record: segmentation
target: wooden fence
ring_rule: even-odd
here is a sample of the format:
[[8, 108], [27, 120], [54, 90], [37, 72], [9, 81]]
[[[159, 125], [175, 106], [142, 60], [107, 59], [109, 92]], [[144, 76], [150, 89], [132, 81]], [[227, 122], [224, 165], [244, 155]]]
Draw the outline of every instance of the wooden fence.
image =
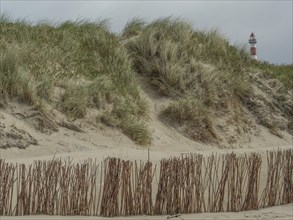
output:
[[108, 216], [155, 215], [185, 213], [216, 212], [227, 211], [231, 212], [249, 210], [289, 203], [293, 203], [293, 149], [267, 152], [265, 158], [256, 153], [237, 155], [233, 153], [222, 155], [214, 154], [206, 156], [195, 154], [167, 159], [163, 159], [156, 165], [150, 162], [136, 161], [127, 161], [117, 158], [108, 158], [102, 162], [88, 160], [81, 163], [74, 163], [70, 160], [55, 159], [50, 161], [37, 161], [30, 165], [6, 163], [4, 159], [0, 159], [0, 215], [14, 216], [25, 215], [73, 215], [96, 216]]

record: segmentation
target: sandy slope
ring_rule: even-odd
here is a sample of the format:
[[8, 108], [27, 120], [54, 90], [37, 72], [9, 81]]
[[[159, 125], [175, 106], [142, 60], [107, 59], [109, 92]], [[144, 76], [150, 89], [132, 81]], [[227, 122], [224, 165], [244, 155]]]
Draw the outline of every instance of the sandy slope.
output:
[[[76, 162], [82, 161], [91, 158], [100, 161], [109, 156], [113, 156], [131, 160], [148, 160], [148, 147], [150, 150], [150, 158], [153, 162], [157, 162], [162, 158], [173, 156], [178, 156], [184, 153], [199, 153], [203, 154], [216, 153], [224, 153], [233, 151], [238, 153], [255, 152], [265, 153], [268, 150], [292, 148], [292, 136], [283, 132], [283, 138], [274, 135], [266, 128], [259, 126], [257, 128], [259, 132], [256, 135], [244, 136], [242, 141], [229, 149], [218, 146], [207, 145], [202, 143], [195, 142], [187, 138], [175, 129], [159, 119], [159, 112], [169, 101], [156, 95], [150, 87], [146, 86], [142, 88], [142, 95], [150, 102], [150, 115], [149, 126], [153, 133], [153, 142], [151, 146], [147, 147], [142, 147], [135, 144], [127, 137], [120, 132], [104, 126], [96, 127], [89, 124], [77, 124], [85, 132], [79, 132], [62, 127], [59, 127], [57, 132], [45, 133], [40, 132], [36, 127], [32, 119], [28, 120], [18, 116], [20, 115], [33, 113], [32, 108], [26, 105], [12, 102], [4, 109], [0, 109], [0, 125], [7, 130], [14, 128], [28, 133], [37, 141], [37, 145], [31, 145], [25, 149], [14, 148], [0, 149], [0, 157], [9, 162], [15, 162], [28, 164], [36, 160], [49, 160], [54, 157], [71, 158]], [[235, 213], [208, 213], [202, 214], [182, 215], [182, 219], [293, 219], [292, 204], [282, 206], [274, 207], [261, 210]], [[1, 220], [8, 219], [55, 219], [82, 219], [81, 217], [39, 216], [11, 217], [5, 217], [1, 216]], [[140, 216], [142, 217], [118, 218], [116, 219], [166, 219], [167, 216]], [[104, 219], [99, 217], [83, 217], [87, 219]]]
[[37, 140], [37, 145], [31, 145], [25, 149], [12, 148], [4, 149], [0, 149], [0, 156], [8, 161], [15, 161], [29, 163], [37, 159], [51, 159], [55, 156], [72, 157], [79, 161], [91, 157], [100, 160], [109, 156], [116, 156], [121, 158], [134, 160], [147, 159], [147, 148], [150, 148], [151, 154], [151, 159], [155, 161], [162, 158], [189, 152], [196, 152], [200, 153], [209, 152], [226, 152], [229, 148], [238, 152], [255, 151], [264, 151], [269, 148], [273, 148], [292, 147], [292, 136], [287, 133], [283, 133], [283, 139], [270, 133], [268, 129], [261, 126], [257, 127], [258, 132], [254, 135], [243, 135], [241, 142], [229, 147], [223, 148], [223, 146], [209, 145], [193, 141], [187, 138], [172, 127], [160, 120], [159, 112], [169, 103], [169, 99], [159, 97], [147, 83], [141, 83], [142, 87], [142, 95], [148, 100], [150, 107], [150, 113], [149, 126], [153, 133], [153, 141], [151, 146], [143, 147], [137, 145], [119, 131], [105, 126], [93, 126], [89, 123], [74, 122], [85, 132], [79, 132], [62, 127], [59, 127], [57, 132], [44, 133], [40, 132], [36, 126], [36, 122], [33, 117], [26, 119], [18, 116], [21, 115], [33, 115], [35, 111], [32, 107], [20, 103], [12, 102], [4, 109], [0, 109], [0, 123], [6, 127], [5, 129], [16, 128], [21, 131], [29, 133], [33, 138]]
[[[83, 127], [84, 132], [78, 132], [60, 127], [58, 132], [54, 132], [51, 134], [41, 133], [30, 123], [18, 118], [9, 111], [17, 112], [21, 110], [12, 107], [12, 109], [0, 110], [1, 121], [7, 128], [12, 127], [16, 127], [29, 133], [32, 137], [36, 139], [38, 143], [37, 145], [31, 145], [25, 149], [12, 148], [4, 149], [0, 149], [0, 156], [8, 161], [15, 161], [27, 163], [37, 159], [51, 159], [56, 156], [72, 157], [81, 160], [91, 157], [92, 158], [102, 159], [109, 156], [115, 156], [127, 159], [133, 159], [142, 160], [147, 159], [147, 147], [143, 147], [136, 145], [127, 137], [120, 132], [106, 127], [95, 128], [91, 127]], [[225, 152], [229, 149], [220, 149], [216, 146], [204, 145], [205, 144], [195, 142], [185, 137], [174, 129], [156, 118], [158, 117], [156, 109], [160, 106], [155, 101], [151, 108], [150, 128], [154, 131], [154, 137], [153, 144], [149, 146], [151, 153], [151, 159], [155, 161], [161, 158], [188, 152], [196, 152], [201, 153], [214, 151]], [[272, 134], [265, 128], [259, 126], [260, 132], [257, 136], [250, 137], [249, 142], [234, 146], [232, 150], [241, 152], [250, 151], [264, 151], [270, 148], [292, 147], [292, 140], [290, 135], [284, 133], [284, 137], [280, 138]]]

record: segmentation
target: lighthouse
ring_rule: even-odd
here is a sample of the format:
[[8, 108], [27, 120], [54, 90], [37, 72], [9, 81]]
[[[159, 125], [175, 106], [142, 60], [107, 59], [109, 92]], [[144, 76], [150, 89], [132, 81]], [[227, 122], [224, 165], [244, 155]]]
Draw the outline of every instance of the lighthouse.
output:
[[257, 60], [256, 49], [256, 43], [257, 43], [254, 33], [252, 32], [250, 36], [250, 38], [248, 42], [249, 42], [250, 46], [250, 54], [252, 59]]

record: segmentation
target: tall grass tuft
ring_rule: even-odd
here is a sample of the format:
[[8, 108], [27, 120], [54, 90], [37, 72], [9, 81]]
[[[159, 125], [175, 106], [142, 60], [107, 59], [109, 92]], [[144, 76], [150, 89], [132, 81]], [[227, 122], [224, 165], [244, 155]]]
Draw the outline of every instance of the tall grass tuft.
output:
[[69, 84], [66, 88], [64, 93], [61, 99], [60, 106], [63, 111], [68, 115], [74, 118], [84, 118], [87, 112], [87, 108], [89, 105], [89, 97], [88, 88], [85, 86], [78, 83], [69, 83]]
[[0, 67], [1, 65], [0, 72], [0, 80], [1, 88], [10, 95], [13, 95], [15, 92], [17, 85], [18, 72], [17, 71], [17, 62], [15, 54], [11, 53], [12, 52], [8, 52], [5, 54], [1, 54], [0, 61]]
[[181, 99], [171, 104], [162, 112], [162, 116], [166, 118], [172, 122], [179, 123], [179, 125], [183, 126], [183, 132], [192, 138], [199, 141], [206, 142], [215, 142], [218, 138], [216, 133], [213, 127], [213, 119], [211, 114], [211, 110], [204, 105], [200, 101], [192, 99]]
[[[45, 21], [39, 23], [33, 26], [25, 21], [11, 19], [3, 15], [0, 20], [1, 38], [0, 42], [1, 54], [0, 89], [11, 98], [17, 97], [35, 106], [40, 102], [46, 102], [54, 108], [57, 108], [72, 119], [87, 117], [88, 108], [96, 108], [102, 115], [109, 111], [109, 118], [118, 118], [116, 126], [136, 142], [142, 144], [149, 142], [150, 136], [146, 123], [148, 112], [146, 101], [141, 97], [137, 80], [132, 67], [132, 63], [126, 50], [121, 44], [118, 36], [110, 32], [106, 20], [99, 20], [95, 22], [90, 22], [86, 20], [68, 21], [59, 24], [55, 24]], [[127, 110], [119, 115], [118, 111], [126, 107], [124, 102], [128, 105]], [[55, 90], [63, 91], [56, 97]], [[136, 131], [135, 127], [140, 128]]]
[[[138, 73], [146, 77], [158, 94], [169, 97], [175, 101], [163, 111], [163, 115], [174, 121], [180, 122], [181, 126], [185, 128], [185, 133], [197, 140], [204, 140], [205, 134], [210, 133], [206, 139], [217, 139], [218, 136], [212, 128], [216, 126], [214, 121], [208, 119], [216, 115], [227, 115], [246, 105], [246, 103], [254, 94], [251, 78], [249, 76], [253, 69], [259, 65], [258, 69], [265, 69], [265, 67], [255, 63], [250, 57], [245, 46], [237, 45], [231, 45], [228, 40], [216, 30], [204, 31], [194, 30], [190, 24], [182, 20], [169, 17], [157, 20], [145, 25], [140, 29], [141, 33], [127, 42], [126, 46], [133, 60], [134, 67]], [[279, 68], [274, 67], [271, 75], [274, 75], [284, 81], [290, 78], [289, 68], [280, 66]], [[200, 103], [201, 109], [205, 109], [202, 113], [204, 117], [203, 119], [200, 114], [189, 114], [193, 110], [199, 112], [198, 107], [196, 103]], [[248, 117], [244, 111], [239, 111], [240, 117], [244, 118]], [[180, 117], [184, 115], [189, 119], [184, 120]], [[286, 84], [293, 83], [291, 78]], [[278, 70], [284, 74], [277, 74]], [[200, 130], [197, 127], [204, 126]]]
[[116, 99], [112, 105], [110, 110], [104, 112], [99, 119], [104, 123], [109, 126], [119, 128], [129, 137], [137, 143], [139, 144], [146, 145], [151, 143], [152, 137], [151, 133], [143, 120], [139, 120], [138, 117], [139, 115], [143, 119], [147, 118], [148, 106], [145, 101], [139, 101], [138, 103], [129, 101], [128, 99]]
[[139, 35], [142, 31], [144, 28], [146, 23], [143, 19], [139, 18], [134, 18], [130, 20], [129, 20], [125, 26], [122, 32], [122, 37], [124, 38], [128, 38]]
[[[231, 106], [240, 109], [253, 95], [252, 80], [247, 73], [254, 71], [268, 72], [269, 77], [275, 77], [284, 83], [286, 91], [292, 88], [293, 77], [292, 65], [274, 65], [262, 62], [255, 62], [250, 59], [245, 46], [233, 45], [216, 30], [204, 31], [194, 30], [191, 24], [185, 21], [168, 17], [156, 20], [150, 23], [138, 18], [129, 21], [120, 36], [110, 32], [107, 20], [99, 20], [95, 22], [90, 22], [86, 20], [68, 21], [56, 24], [45, 21], [32, 25], [24, 20], [14, 20], [5, 14], [0, 16], [0, 30], [1, 34], [0, 43], [1, 54], [0, 61], [0, 92], [2, 99], [17, 98], [32, 105], [38, 105], [45, 102], [53, 107], [57, 108], [69, 117], [76, 118], [87, 117], [87, 113], [90, 107], [98, 110], [97, 121], [122, 130], [128, 136], [139, 144], [148, 144], [151, 140], [151, 134], [146, 125], [149, 112], [147, 102], [142, 98], [137, 80], [136, 73], [146, 77], [158, 94], [169, 97], [173, 103], [163, 111], [163, 115], [170, 120], [177, 121], [185, 130], [188, 135], [194, 139], [204, 141], [205, 139], [213, 141], [218, 138], [215, 129], [214, 115], [228, 115], [234, 111]], [[239, 111], [240, 117], [245, 118], [244, 111]], [[63, 90], [56, 99], [56, 90]]]

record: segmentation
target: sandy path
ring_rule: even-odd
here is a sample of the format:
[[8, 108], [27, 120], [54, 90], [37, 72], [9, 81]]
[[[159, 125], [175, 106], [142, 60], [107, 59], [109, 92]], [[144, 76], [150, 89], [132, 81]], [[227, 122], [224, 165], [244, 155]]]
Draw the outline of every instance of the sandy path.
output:
[[[243, 219], [247, 220], [251, 219], [258, 220], [268, 220], [272, 219], [281, 220], [293, 220], [293, 204], [288, 204], [286, 205], [273, 207], [257, 210], [241, 212], [208, 213], [190, 214], [182, 214], [180, 218], [172, 218], [177, 219], [191, 220], [192, 219], [197, 220], [201, 219], [205, 220], [220, 219], [224, 220], [225, 219], [230, 219], [239, 220]], [[1, 220], [19, 220], [17, 219], [26, 220], [36, 220], [40, 219], [56, 220], [84, 219], [91, 220], [109, 219], [118, 220], [138, 219], [145, 220], [160, 220], [167, 219], [168, 215], [162, 216], [142, 216], [124, 217], [108, 218], [88, 216], [55, 216], [40, 215], [36, 216], [15, 216], [11, 217], [1, 216]]]
[[[15, 153], [14, 155], [11, 149], [11, 154], [7, 154], [7, 150], [0, 149], [1, 158], [3, 158], [8, 162], [29, 164], [36, 160], [50, 160], [54, 158], [72, 158], [74, 162], [81, 162], [90, 158], [99, 162], [103, 160], [108, 157], [117, 157], [126, 160], [141, 160], [145, 161], [148, 160], [148, 149], [139, 147], [125, 147], [121, 148], [100, 146], [95, 149], [90, 149], [81, 151], [61, 152], [55, 154], [41, 151], [39, 146], [31, 146], [28, 150], [13, 149]], [[193, 149], [195, 150], [189, 150], [184, 149], [175, 151], [165, 151], [161, 149], [150, 148], [150, 160], [155, 163], [159, 161], [163, 158], [167, 158], [175, 156], [179, 156], [191, 153], [197, 153], [205, 155], [208, 155], [213, 153], [222, 154], [234, 152], [240, 154], [255, 152], [259, 153], [263, 155], [268, 151], [272, 151], [280, 149], [284, 150], [292, 148], [292, 145], [285, 145], [287, 146], [274, 147], [250, 149], [233, 149], [217, 150], [213, 149], [201, 150]]]

